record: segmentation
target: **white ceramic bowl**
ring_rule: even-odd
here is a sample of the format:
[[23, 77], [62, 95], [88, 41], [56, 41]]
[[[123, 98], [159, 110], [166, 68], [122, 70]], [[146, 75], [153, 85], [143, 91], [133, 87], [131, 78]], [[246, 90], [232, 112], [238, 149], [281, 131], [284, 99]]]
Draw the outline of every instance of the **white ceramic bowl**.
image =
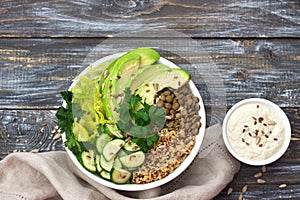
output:
[[[72, 152], [66, 147], [67, 154], [68, 154], [72, 161], [77, 167], [81, 172], [91, 179], [98, 183], [106, 186], [112, 188], [120, 190], [129, 191], [140, 191], [154, 188], [162, 185], [172, 180], [179, 175], [191, 164], [193, 160], [196, 156], [199, 150], [203, 140], [205, 132], [206, 120], [204, 105], [201, 97], [198, 90], [195, 85], [191, 80], [189, 84], [191, 90], [193, 94], [199, 98], [199, 103], [200, 107], [199, 114], [201, 117], [200, 121], [202, 125], [199, 130], [199, 133], [196, 137], [195, 145], [191, 152], [180, 166], [172, 173], [166, 177], [160, 180], [151, 183], [143, 184], [121, 184], [123, 185], [113, 183], [91, 173], [84, 168], [78, 161]], [[102, 63], [109, 62], [119, 57], [125, 53], [117, 53], [119, 54], [114, 54], [100, 59], [94, 63], [93, 62], [93, 67], [101, 65]], [[158, 63], [165, 64], [173, 68], [178, 68], [178, 66], [166, 59], [161, 57]], [[85, 75], [89, 72], [88, 68], [84, 69], [79, 75]], [[74, 81], [70, 88], [76, 84], [76, 81]], [[63, 133], [63, 141], [65, 141], [65, 136]]]
[[[287, 117], [280, 107], [268, 100], [259, 98], [249, 98], [241, 101], [234, 105], [227, 113], [224, 119], [223, 124], [223, 136], [224, 142], [226, 146], [229, 151], [234, 157], [242, 162], [247, 164], [256, 166], [269, 164], [277, 160], [284, 154], [288, 147], [290, 142], [291, 134], [291, 129], [289, 121]], [[269, 114], [273, 113], [273, 114], [278, 117], [276, 126], [280, 124], [283, 126], [285, 131], [282, 132], [282, 139], [283, 141], [281, 145], [274, 144], [279, 141], [278, 137], [275, 132], [270, 131], [266, 134], [264, 130], [268, 127], [268, 124], [263, 122], [259, 122], [259, 120], [254, 120], [259, 116], [255, 116], [248, 118], [244, 116], [250, 113], [261, 112], [261, 111], [254, 111], [257, 109], [262, 109], [262, 107], [272, 109], [268, 112], [262, 111]], [[269, 146], [275, 146], [278, 145], [278, 149], [269, 154], [261, 148], [267, 149], [268, 145]], [[266, 158], [257, 159], [260, 157], [256, 155], [254, 159], [249, 157], [252, 153], [256, 154], [260, 154], [267, 155]], [[247, 127], [249, 125], [242, 125], [244, 128], [240, 128], [240, 124], [245, 124], [244, 119], [250, 119], [251, 128]], [[258, 135], [254, 134], [257, 129], [258, 131]], [[241, 147], [236, 147], [236, 144], [241, 145]], [[233, 127], [238, 128], [235, 132]], [[253, 133], [253, 126], [256, 129]], [[262, 105], [261, 108], [256, 105]], [[227, 135], [232, 134], [230, 137]], [[255, 107], [249, 107], [253, 105]], [[248, 137], [248, 143], [246, 138]], [[248, 110], [246, 112], [247, 106]], [[274, 128], [270, 126], [269, 128]], [[255, 139], [254, 141], [253, 136]]]

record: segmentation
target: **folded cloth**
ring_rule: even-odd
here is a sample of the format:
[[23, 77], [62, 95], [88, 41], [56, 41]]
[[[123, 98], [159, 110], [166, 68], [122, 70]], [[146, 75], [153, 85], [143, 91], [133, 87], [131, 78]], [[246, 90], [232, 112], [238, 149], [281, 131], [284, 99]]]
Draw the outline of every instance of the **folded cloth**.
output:
[[14, 153], [10, 154], [0, 161], [0, 199], [13, 200], [17, 199], [28, 200], [42, 199], [59, 200], [63, 199], [68, 200], [81, 200], [110, 199], [117, 200], [122, 199], [126, 200], [139, 199], [171, 200], [196, 199], [211, 199], [224, 189], [238, 171], [241, 164], [232, 157], [227, 151], [221, 136], [221, 125], [214, 125], [206, 130], [204, 141], [198, 154], [193, 162], [184, 173], [170, 182], [160, 187], [145, 191], [137, 192], [127, 192], [114, 190], [99, 184], [88, 178], [81, 173], [70, 160], [66, 152], [62, 151], [56, 151], [41, 153]]

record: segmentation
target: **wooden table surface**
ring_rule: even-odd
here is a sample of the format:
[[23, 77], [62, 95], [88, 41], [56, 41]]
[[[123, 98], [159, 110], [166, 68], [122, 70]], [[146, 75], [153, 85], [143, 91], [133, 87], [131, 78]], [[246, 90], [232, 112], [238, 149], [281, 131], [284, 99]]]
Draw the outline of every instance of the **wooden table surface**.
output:
[[[163, 55], [191, 73], [204, 101], [207, 112], [207, 126], [222, 122], [224, 113], [237, 102], [246, 98], [257, 97], [269, 99], [281, 107], [289, 118], [292, 128], [292, 139], [286, 153], [276, 162], [267, 166], [266, 171], [261, 178], [265, 180], [266, 184], [258, 184], [254, 175], [262, 170], [260, 166], [255, 167], [242, 164], [239, 172], [234, 179], [215, 199], [236, 199], [240, 196], [243, 187], [247, 185], [247, 191], [242, 194], [245, 199], [300, 199], [300, 80], [300, 0], [224, 0], [220, 1], [208, 0], [161, 0], [52, 0], [0, 0], [0, 160], [11, 152], [28, 151], [43, 151], [63, 150], [62, 139], [56, 139], [52, 131], [56, 124], [55, 112], [62, 102], [59, 92], [68, 89], [72, 79], [82, 70], [82, 62], [97, 45], [104, 41], [117, 39], [121, 43], [126, 40], [155, 42], [166, 41], [176, 45], [177, 52], [182, 52], [194, 63], [204, 58], [194, 56], [192, 47], [186, 41], [186, 37], [164, 35], [164, 30], [178, 31], [200, 44], [210, 56], [220, 73], [205, 83], [214, 91], [214, 97], [199, 80], [210, 75], [203, 72], [199, 73], [196, 68], [190, 68], [188, 63], [178, 55], [167, 53]], [[119, 37], [118, 34], [158, 28], [162, 31], [160, 37], [155, 37], [131, 34], [130, 37]], [[99, 56], [104, 56], [116, 51], [109, 46], [102, 45]], [[223, 86], [216, 84], [215, 80], [223, 80]], [[234, 191], [228, 196], [227, 192], [230, 186]], [[280, 184], [286, 184], [286, 187], [280, 188]]]

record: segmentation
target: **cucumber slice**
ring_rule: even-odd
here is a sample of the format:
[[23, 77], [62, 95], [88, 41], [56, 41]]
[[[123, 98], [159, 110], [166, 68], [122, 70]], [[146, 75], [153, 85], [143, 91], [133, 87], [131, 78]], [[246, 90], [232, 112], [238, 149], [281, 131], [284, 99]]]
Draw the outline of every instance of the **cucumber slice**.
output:
[[138, 152], [133, 153], [123, 157], [120, 157], [120, 162], [121, 160], [122, 165], [128, 168], [134, 168], [138, 167], [144, 163], [145, 159], [145, 155], [142, 151], [138, 151]]
[[112, 168], [114, 163], [114, 159], [113, 159], [109, 161], [106, 160], [102, 154], [100, 157], [100, 164], [103, 169], [109, 172], [110, 172]]
[[107, 134], [104, 133], [102, 134], [97, 138], [96, 143], [97, 151], [101, 154], [105, 145], [110, 141], [113, 139]]
[[100, 155], [97, 154], [96, 157], [96, 167], [98, 173], [99, 171], [99, 174], [102, 170], [102, 168], [100, 164]]
[[109, 172], [103, 170], [100, 174], [101, 177], [107, 180], [111, 180], [111, 176]]
[[114, 125], [106, 124], [106, 128], [110, 134], [111, 134], [118, 138], [123, 138], [123, 136], [116, 126], [117, 125]]
[[81, 157], [83, 164], [84, 167], [88, 170], [92, 172], [96, 172], [96, 165], [93, 154], [91, 152], [87, 152], [85, 151], [81, 153]]
[[137, 167], [133, 168], [127, 168], [125, 169], [132, 172], [137, 170], [139, 168]]
[[128, 154], [122, 149], [121, 148], [117, 155], [119, 157], [127, 156]]
[[114, 161], [113, 167], [121, 169], [122, 168], [122, 164], [118, 157], [116, 157]]
[[125, 143], [124, 148], [126, 151], [131, 152], [136, 152], [140, 150], [140, 147], [135, 143], [131, 141], [127, 141], [129, 142]]
[[116, 155], [120, 149], [124, 146], [125, 141], [120, 139], [115, 139], [111, 141], [106, 144], [103, 149], [102, 153], [105, 159], [108, 161], [112, 160]]
[[111, 174], [111, 178], [113, 182], [119, 184], [123, 184], [127, 182], [130, 178], [131, 176], [131, 172], [128, 171], [123, 169], [113, 168]]

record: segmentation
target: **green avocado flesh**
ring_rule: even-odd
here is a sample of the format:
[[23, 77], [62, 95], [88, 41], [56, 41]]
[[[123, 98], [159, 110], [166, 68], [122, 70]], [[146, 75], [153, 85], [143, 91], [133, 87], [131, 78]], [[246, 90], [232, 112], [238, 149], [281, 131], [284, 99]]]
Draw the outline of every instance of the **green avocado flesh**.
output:
[[155, 76], [171, 68], [166, 65], [160, 64], [155, 64], [153, 65], [149, 65], [142, 67], [137, 71], [136, 71], [131, 80], [128, 80], [126, 87], [130, 88], [131, 91], [134, 92], [142, 85], [145, 80], [154, 79]]
[[103, 72], [100, 76], [99, 83], [99, 87], [101, 92], [103, 96], [103, 104], [104, 110], [108, 119], [114, 123], [118, 120], [119, 116], [116, 111], [124, 96], [125, 89], [128, 84], [129, 80], [131, 80], [133, 75], [137, 70], [140, 66], [150, 65], [158, 61], [160, 57], [157, 51], [149, 48], [137, 48], [127, 53], [116, 60], [109, 65]]
[[[116, 109], [117, 101], [119, 96], [116, 92], [118, 89], [119, 82], [122, 78], [124, 76], [128, 73], [130, 73], [139, 67], [140, 61], [140, 56], [136, 54], [129, 54], [121, 57], [117, 60], [104, 80], [104, 86], [100, 85], [103, 89], [102, 93], [103, 103], [104, 110], [108, 119], [112, 121], [112, 122], [116, 122], [116, 115], [114, 115]], [[120, 87], [119, 90], [120, 92]]]
[[160, 59], [160, 56], [158, 52], [150, 48], [142, 47], [140, 48], [138, 48], [131, 51], [124, 55], [134, 54], [138, 54], [141, 57], [140, 66], [143, 66], [150, 65], [156, 62]]
[[[156, 74], [153, 76], [145, 80], [140, 86], [135, 93], [140, 95], [143, 99], [145, 99], [146, 103], [150, 104], [150, 105], [154, 103], [154, 97], [156, 93], [164, 88], [169, 87], [174, 89], [178, 89], [181, 86], [187, 83], [190, 79], [190, 75], [184, 70], [177, 68], [170, 68], [163, 70], [159, 70], [158, 74]], [[143, 76], [143, 72], [142, 74], [139, 76]]]

